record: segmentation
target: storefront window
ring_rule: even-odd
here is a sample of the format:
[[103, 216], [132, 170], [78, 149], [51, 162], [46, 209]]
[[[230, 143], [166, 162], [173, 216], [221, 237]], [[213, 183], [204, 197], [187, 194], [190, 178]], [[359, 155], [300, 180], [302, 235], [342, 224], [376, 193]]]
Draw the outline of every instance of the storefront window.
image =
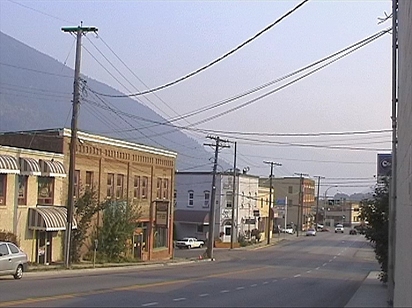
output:
[[167, 228], [160, 227], [156, 227], [155, 229], [154, 236], [154, 248], [167, 247], [168, 247], [167, 242]]

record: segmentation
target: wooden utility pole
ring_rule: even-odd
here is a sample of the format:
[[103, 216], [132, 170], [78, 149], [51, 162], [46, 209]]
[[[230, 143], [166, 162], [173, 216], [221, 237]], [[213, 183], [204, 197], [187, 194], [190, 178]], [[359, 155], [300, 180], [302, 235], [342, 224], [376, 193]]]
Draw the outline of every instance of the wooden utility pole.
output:
[[96, 32], [99, 30], [95, 27], [87, 27], [79, 26], [77, 27], [64, 27], [61, 29], [63, 32], [76, 33], [77, 40], [76, 49], [74, 80], [73, 100], [73, 104], [71, 126], [70, 156], [69, 168], [68, 189], [67, 216], [67, 220], [64, 251], [64, 261], [66, 269], [70, 267], [70, 257], [71, 235], [74, 204], [74, 192], [75, 170], [76, 143], [77, 141], [77, 128], [78, 114], [80, 102], [80, 75], [81, 53], [81, 39], [83, 34], [89, 32]]
[[207, 136], [207, 138], [215, 140], [215, 144], [204, 144], [206, 145], [215, 146], [215, 150], [214, 163], [212, 177], [212, 182], [211, 201], [209, 215], [209, 232], [207, 246], [207, 257], [213, 261], [214, 235], [215, 221], [214, 217], [215, 211], [216, 184], [216, 174], [218, 158], [219, 148], [228, 147], [230, 146], [221, 143], [227, 143], [227, 140], [221, 140], [220, 137]]
[[234, 206], [237, 199], [236, 196], [236, 171], [237, 151], [237, 142], [234, 142], [234, 160], [233, 173], [232, 202], [232, 206], [231, 225], [231, 243], [230, 248], [232, 249], [234, 248], [235, 232], [237, 232], [237, 230], [235, 230], [235, 207], [236, 209], [238, 208]]

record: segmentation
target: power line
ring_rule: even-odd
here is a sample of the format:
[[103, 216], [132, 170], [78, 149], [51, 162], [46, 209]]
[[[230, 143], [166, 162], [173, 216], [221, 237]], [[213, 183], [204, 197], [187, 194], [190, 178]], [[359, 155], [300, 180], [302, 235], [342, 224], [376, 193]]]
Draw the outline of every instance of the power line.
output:
[[246, 45], [250, 43], [264, 33], [269, 30], [284, 19], [293, 13], [297, 10], [307, 2], [310, 0], [304, 0], [294, 8], [282, 16], [274, 22], [247, 40], [217, 59], [202, 67], [176, 80], [154, 88], [141, 92], [123, 95], [114, 95], [99, 93], [98, 94], [103, 96], [117, 98], [138, 96], [146, 94], [155, 92], [169, 87], [187, 79], [209, 68], [215, 64], [221, 61], [239, 50]]

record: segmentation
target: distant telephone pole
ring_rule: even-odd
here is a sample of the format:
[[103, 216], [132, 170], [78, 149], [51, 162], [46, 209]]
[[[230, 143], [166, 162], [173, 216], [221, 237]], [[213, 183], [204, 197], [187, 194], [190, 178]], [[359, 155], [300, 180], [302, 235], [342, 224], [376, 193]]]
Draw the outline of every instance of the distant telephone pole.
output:
[[315, 230], [317, 230], [318, 226], [318, 215], [319, 201], [320, 187], [320, 183], [321, 179], [325, 179], [325, 177], [321, 176], [315, 176], [318, 180], [317, 182], [318, 186], [317, 190], [317, 194], [316, 211], [315, 221], [316, 227], [315, 225]]
[[297, 229], [297, 238], [299, 235], [299, 230], [303, 223], [303, 209], [304, 197], [303, 199], [304, 191], [303, 187], [304, 181], [303, 175], [304, 176], [309, 176], [308, 174], [300, 173], [295, 173], [295, 175], [299, 175], [300, 179], [299, 184], [299, 201], [297, 215], [298, 224]]
[[214, 146], [215, 148], [214, 164], [213, 169], [212, 182], [211, 201], [209, 215], [209, 232], [207, 246], [207, 257], [213, 260], [214, 235], [215, 221], [214, 217], [215, 207], [216, 185], [216, 174], [219, 148], [230, 147], [224, 143], [229, 142], [226, 140], [221, 140], [220, 137], [210, 136], [206, 137], [210, 139], [215, 140], [215, 144], [206, 144], [204, 145]]
[[71, 126], [70, 156], [69, 168], [68, 189], [67, 218], [64, 252], [64, 262], [67, 269], [70, 265], [70, 256], [71, 236], [74, 202], [73, 198], [74, 194], [75, 168], [75, 160], [77, 136], [77, 128], [78, 114], [80, 102], [80, 75], [81, 53], [81, 41], [82, 35], [88, 32], [96, 32], [99, 30], [95, 27], [83, 27], [81, 23], [81, 26], [75, 27], [63, 27], [61, 30], [68, 33], [76, 33], [77, 40], [76, 49], [74, 80], [73, 100], [73, 104]]

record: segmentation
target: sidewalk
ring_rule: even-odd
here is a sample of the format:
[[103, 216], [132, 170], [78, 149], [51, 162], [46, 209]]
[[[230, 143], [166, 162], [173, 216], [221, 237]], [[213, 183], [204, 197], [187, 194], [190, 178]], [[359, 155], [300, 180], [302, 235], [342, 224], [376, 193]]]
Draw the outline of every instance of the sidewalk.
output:
[[357, 291], [345, 307], [389, 307], [387, 300], [387, 285], [380, 282], [378, 277], [379, 273], [378, 271], [371, 271]]

